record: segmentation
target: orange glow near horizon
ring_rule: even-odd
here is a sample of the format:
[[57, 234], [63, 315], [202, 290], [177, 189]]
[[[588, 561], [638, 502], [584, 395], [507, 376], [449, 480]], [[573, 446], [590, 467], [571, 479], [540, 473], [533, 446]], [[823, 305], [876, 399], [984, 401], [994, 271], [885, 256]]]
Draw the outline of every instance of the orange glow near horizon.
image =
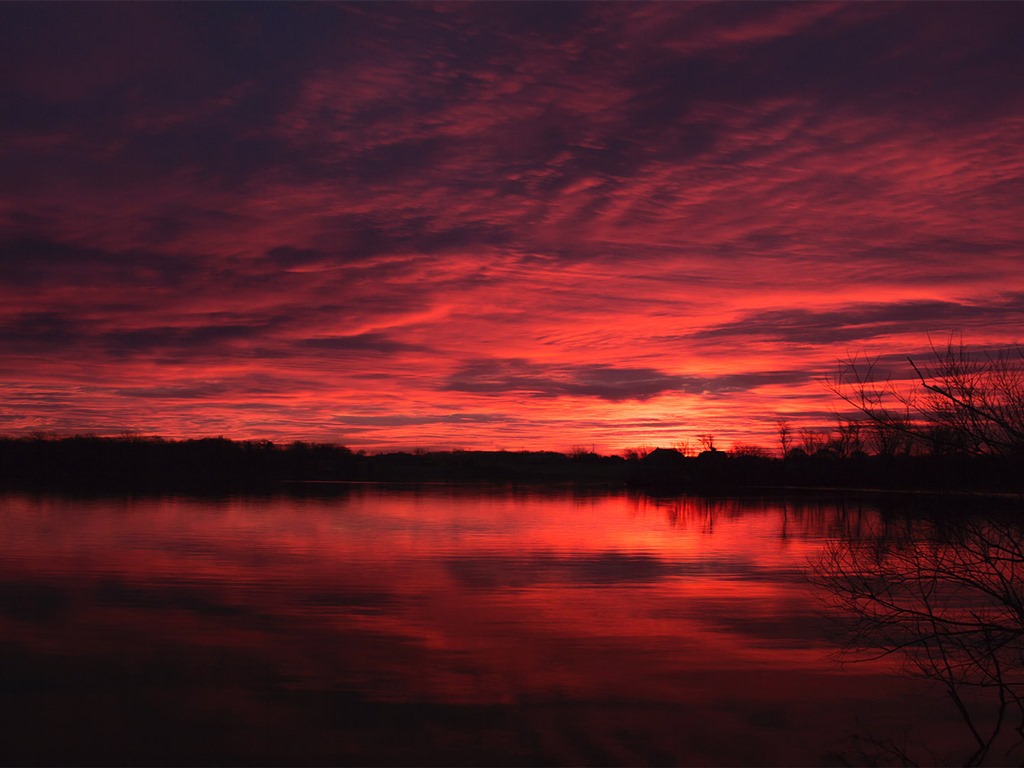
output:
[[[900, 377], [905, 354], [921, 356], [953, 332], [978, 349], [1024, 340], [1024, 274], [1021, 269], [1024, 97], [1007, 74], [1024, 66], [1015, 31], [1024, 28], [1020, 7], [821, 5], [579, 4], [543, 5], [537, 18], [500, 8], [333, 5], [301, 9], [135, 6], [113, 19], [108, 7], [85, 6], [63, 16], [47, 6], [4, 6], [12, 110], [2, 126], [6, 188], [0, 192], [0, 434], [83, 433], [328, 441], [360, 448], [568, 449], [579, 444], [607, 453], [638, 445], [667, 446], [711, 432], [720, 448], [747, 442], [775, 447], [775, 420], [784, 416], [796, 427], [828, 424], [841, 404], [819, 381], [853, 352], [881, 356]], [[72, 24], [77, 44], [62, 48]]]

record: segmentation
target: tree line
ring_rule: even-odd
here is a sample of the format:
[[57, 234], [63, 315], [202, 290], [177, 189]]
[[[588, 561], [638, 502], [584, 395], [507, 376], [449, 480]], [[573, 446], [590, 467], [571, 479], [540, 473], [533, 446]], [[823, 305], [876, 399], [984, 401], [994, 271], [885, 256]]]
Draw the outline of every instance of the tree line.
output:
[[703, 489], [760, 486], [801, 486], [1018, 490], [1024, 480], [1024, 352], [1017, 350], [973, 354], [952, 340], [943, 348], [933, 348], [930, 361], [907, 360], [916, 378], [912, 383], [884, 375], [877, 359], [855, 356], [844, 362], [825, 384], [846, 407], [832, 428], [792, 427], [785, 418], [776, 422], [780, 454], [755, 445], [738, 445], [728, 452], [717, 450], [712, 434], [699, 434], [699, 453], [683, 442], [670, 449], [633, 448], [618, 456], [602, 456], [577, 445], [566, 453], [543, 451], [480, 451], [396, 452], [371, 455], [334, 444], [302, 442], [235, 441], [220, 437], [180, 441], [132, 435], [111, 438], [83, 435], [60, 438], [0, 438], [0, 484], [9, 487], [68, 487], [238, 489], [272, 489], [287, 483], [322, 481], [576, 482]]

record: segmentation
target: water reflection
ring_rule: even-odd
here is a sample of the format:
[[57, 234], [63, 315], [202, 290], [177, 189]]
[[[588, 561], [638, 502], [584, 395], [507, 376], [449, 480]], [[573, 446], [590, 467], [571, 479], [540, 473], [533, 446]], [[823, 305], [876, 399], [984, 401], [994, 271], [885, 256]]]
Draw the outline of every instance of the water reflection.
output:
[[318, 497], [81, 499], [12, 495], [0, 498], [0, 698], [7, 737], [3, 760], [10, 763], [567, 764], [820, 764], [845, 760], [840, 753], [857, 720], [903, 724], [909, 713], [939, 744], [958, 716], [939, 701], [922, 699], [920, 682], [891, 676], [888, 660], [837, 670], [830, 630], [805, 579], [806, 564], [833, 538], [876, 530], [886, 516], [877, 506], [826, 501], [739, 500], [465, 490], [437, 487], [352, 487]]
[[1024, 755], [1024, 552], [1024, 534], [1019, 519], [991, 515], [979, 516], [962, 513], [925, 518], [903, 518], [830, 541], [815, 561], [812, 578], [848, 626], [842, 655], [847, 661], [895, 656], [907, 672], [941, 685], [961, 719], [968, 743], [956, 754], [941, 754], [929, 748], [918, 753], [890, 737], [865, 739], [864, 757], [873, 752], [887, 762], [972, 765], [1020, 763]]

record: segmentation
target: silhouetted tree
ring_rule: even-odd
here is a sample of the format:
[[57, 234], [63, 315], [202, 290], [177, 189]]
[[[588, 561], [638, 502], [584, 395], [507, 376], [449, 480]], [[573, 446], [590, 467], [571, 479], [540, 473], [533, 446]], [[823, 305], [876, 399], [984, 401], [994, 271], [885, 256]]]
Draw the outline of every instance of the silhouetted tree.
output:
[[831, 449], [839, 457], [845, 459], [862, 452], [864, 447], [862, 434], [863, 430], [863, 422], [852, 419], [847, 419], [837, 415], [836, 417], [837, 423], [827, 447]]
[[693, 445], [691, 441], [687, 439], [676, 441], [672, 447], [684, 456], [691, 456], [695, 453]]
[[[920, 523], [895, 533], [890, 529], [832, 541], [812, 566], [811, 577], [828, 603], [848, 619], [848, 636], [840, 658], [853, 661], [892, 656], [900, 658], [906, 671], [941, 683], [970, 733], [972, 746], [964, 759], [964, 765], [978, 765], [991, 760], [1004, 765], [1011, 757], [1018, 765], [1024, 754], [1024, 531], [1015, 522], [966, 516], [929, 524]], [[894, 755], [909, 762], [905, 753]]]
[[992, 353], [971, 354], [962, 342], [957, 343], [951, 338], [944, 349], [932, 346], [932, 358], [926, 364], [907, 358], [918, 382], [911, 386], [879, 374], [878, 360], [855, 355], [841, 365], [827, 385], [846, 402], [859, 410], [870, 421], [876, 451], [888, 455], [917, 449], [933, 453], [955, 452], [986, 456], [1024, 455], [1024, 349], [1018, 348]]
[[776, 422], [777, 431], [783, 458], [787, 456], [792, 446], [792, 432], [790, 424], [787, 419], [778, 419]]
[[701, 446], [704, 451], [715, 451], [716, 449], [714, 442], [714, 435], [709, 433], [704, 433], [696, 435]]
[[830, 430], [826, 429], [805, 428], [801, 428], [800, 432], [801, 446], [808, 455], [813, 455], [827, 446], [830, 438]]
[[635, 447], [624, 449], [622, 453], [623, 457], [629, 460], [641, 460], [654, 450], [650, 445], [642, 445]]
[[766, 459], [771, 456], [771, 452], [767, 448], [752, 444], [735, 444], [729, 453], [731, 456], [742, 457], [742, 456]]

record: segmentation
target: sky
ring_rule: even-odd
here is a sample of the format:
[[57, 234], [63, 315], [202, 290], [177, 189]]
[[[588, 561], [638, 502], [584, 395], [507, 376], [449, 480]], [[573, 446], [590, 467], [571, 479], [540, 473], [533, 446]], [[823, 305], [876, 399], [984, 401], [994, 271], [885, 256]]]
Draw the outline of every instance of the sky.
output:
[[774, 447], [777, 418], [798, 427], [828, 424], [842, 404], [823, 383], [849, 355], [878, 355], [883, 370], [906, 374], [900, 361], [956, 334], [975, 349], [1011, 345], [1024, 336], [1024, 3], [555, 3], [428, 3], [3, 3], [0, 9], [0, 434], [117, 434], [327, 441], [362, 449], [597, 449], [674, 445], [711, 433], [720, 447], [752, 442]]

